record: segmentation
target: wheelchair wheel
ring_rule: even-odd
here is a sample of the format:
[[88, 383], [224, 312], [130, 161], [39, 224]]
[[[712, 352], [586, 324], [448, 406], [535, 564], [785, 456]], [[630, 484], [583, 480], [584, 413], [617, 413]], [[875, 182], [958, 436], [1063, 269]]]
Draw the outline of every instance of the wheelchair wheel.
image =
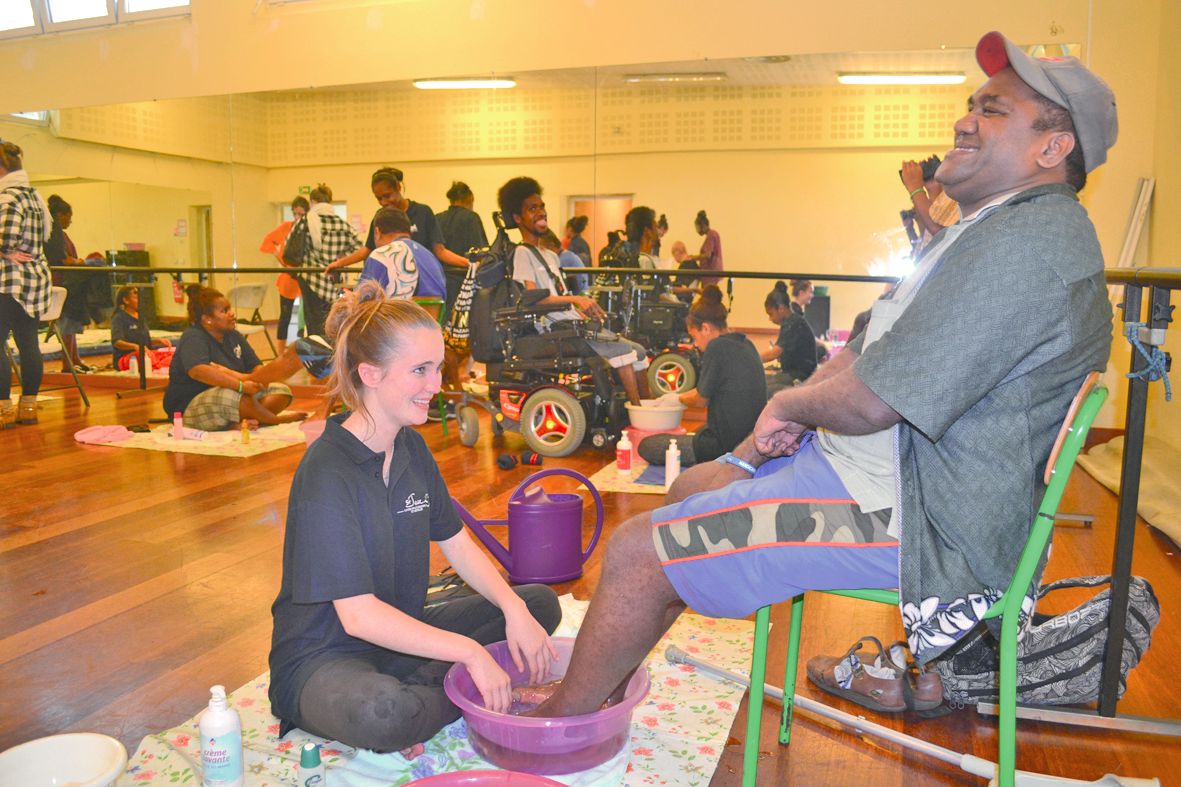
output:
[[649, 386], [653, 396], [658, 396], [668, 393], [681, 393], [693, 389], [696, 383], [696, 371], [691, 361], [679, 353], [669, 352], [658, 355], [650, 364], [647, 370]]
[[554, 388], [543, 388], [530, 396], [526, 401], [521, 414], [521, 432], [526, 442], [532, 450], [544, 456], [561, 457], [571, 453], [581, 445], [586, 431], [586, 415], [580, 403], [570, 393]]
[[475, 408], [468, 406], [463, 406], [457, 412], [457, 423], [460, 443], [464, 446], [469, 447], [474, 446], [477, 441], [479, 434], [479, 421], [478, 414]]

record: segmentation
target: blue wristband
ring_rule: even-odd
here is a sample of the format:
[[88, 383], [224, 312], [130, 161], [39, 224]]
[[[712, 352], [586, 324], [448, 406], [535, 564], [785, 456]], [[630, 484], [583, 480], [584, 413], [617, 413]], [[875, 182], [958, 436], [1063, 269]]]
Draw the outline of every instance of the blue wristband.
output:
[[752, 464], [736, 456], [732, 453], [727, 453], [714, 460], [720, 463], [724, 463], [733, 465], [749, 473], [752, 477], [756, 474], [757, 470]]

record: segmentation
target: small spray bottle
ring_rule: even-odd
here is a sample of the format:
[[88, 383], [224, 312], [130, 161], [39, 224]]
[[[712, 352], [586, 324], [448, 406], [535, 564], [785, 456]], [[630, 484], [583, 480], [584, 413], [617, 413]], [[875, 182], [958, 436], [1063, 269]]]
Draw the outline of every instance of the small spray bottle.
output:
[[211, 697], [207, 709], [202, 714], [199, 722], [203, 787], [243, 787], [243, 754], [241, 732], [241, 721], [237, 711], [228, 705], [224, 686], [216, 685], [211, 688]]

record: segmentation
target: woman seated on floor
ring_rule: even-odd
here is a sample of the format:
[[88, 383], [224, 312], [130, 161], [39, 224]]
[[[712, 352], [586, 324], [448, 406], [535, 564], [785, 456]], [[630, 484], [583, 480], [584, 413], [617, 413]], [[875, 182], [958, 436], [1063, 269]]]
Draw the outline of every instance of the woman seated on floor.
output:
[[779, 361], [780, 370], [770, 374], [768, 381], [768, 396], [773, 395], [781, 389], [804, 382], [816, 371], [818, 364], [817, 343], [810, 327], [803, 315], [801, 301], [812, 298], [812, 284], [805, 280], [792, 281], [792, 297], [789, 298], [787, 285], [781, 281], [776, 283], [765, 299], [765, 310], [771, 322], [780, 327], [776, 340], [760, 354], [763, 361]]
[[236, 318], [228, 299], [218, 290], [192, 283], [187, 289], [189, 325], [181, 336], [170, 367], [170, 378], [164, 397], [164, 408], [167, 414], [183, 413], [184, 426], [209, 431], [235, 429], [244, 421], [253, 426], [281, 424], [305, 419], [308, 413], [295, 411], [283, 413], [293, 400], [291, 389], [282, 382], [300, 368], [301, 361], [294, 348], [290, 346], [283, 355], [264, 365], [243, 335], [235, 330]]
[[[377, 283], [369, 280], [334, 303], [326, 324], [336, 350], [330, 387], [350, 409], [329, 419], [322, 436], [309, 447], [295, 474], [289, 497], [281, 588], [272, 608], [274, 627], [270, 656], [272, 712], [282, 720], [281, 736], [293, 727], [355, 747], [414, 756], [425, 742], [461, 714], [442, 689], [443, 678], [453, 662], [465, 664], [487, 707], [505, 713], [511, 704], [511, 681], [483, 646], [506, 639], [517, 669], [528, 670], [535, 681], [544, 680], [555, 652], [548, 638], [562, 617], [555, 593], [543, 584], [510, 587], [465, 530], [454, 509], [440, 470], [415, 426], [423, 424], [440, 385], [444, 351], [443, 336], [433, 317], [413, 302], [387, 298]], [[431, 540], [437, 543], [445, 559], [477, 593], [426, 607]]]
[[152, 356], [152, 367], [161, 368], [171, 361], [172, 352], [158, 352], [172, 347], [171, 341], [165, 338], [157, 339], [152, 338], [146, 325], [141, 321], [139, 313], [139, 288], [134, 285], [127, 285], [118, 289], [115, 300], [116, 310], [110, 322], [113, 367], [118, 371], [127, 371], [132, 357], [138, 357], [139, 347], [145, 347], [145, 356], [152, 350], [158, 350]]
[[675, 397], [683, 405], [707, 408], [707, 425], [691, 437], [663, 434], [649, 436], [639, 443], [638, 452], [649, 464], [664, 465], [665, 450], [673, 439], [677, 440], [683, 466], [713, 460], [731, 451], [750, 433], [767, 400], [766, 381], [758, 351], [744, 334], [732, 331], [727, 326], [727, 312], [722, 303], [722, 291], [713, 284], [705, 286], [687, 314], [687, 327], [695, 346], [703, 352], [697, 388], [678, 394], [666, 394], [662, 399]]

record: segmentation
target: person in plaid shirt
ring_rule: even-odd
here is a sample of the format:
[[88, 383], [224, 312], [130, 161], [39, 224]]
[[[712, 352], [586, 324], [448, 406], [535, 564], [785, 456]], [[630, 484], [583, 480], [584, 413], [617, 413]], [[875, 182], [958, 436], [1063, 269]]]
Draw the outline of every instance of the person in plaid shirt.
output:
[[[299, 265], [325, 267], [339, 258], [348, 255], [361, 247], [362, 242], [353, 227], [334, 213], [332, 205], [332, 189], [320, 183], [309, 195], [311, 207], [306, 216], [293, 224], [289, 238], [297, 233], [307, 233], [310, 241], [306, 258], [298, 261]], [[328, 311], [341, 292], [341, 285], [327, 273], [300, 273], [299, 278], [304, 304], [305, 323], [309, 335], [323, 335]]]
[[21, 147], [7, 141], [0, 141], [0, 342], [7, 342], [9, 334], [13, 335], [20, 354], [22, 389], [19, 406], [14, 407], [11, 398], [11, 370], [8, 353], [0, 353], [0, 427], [7, 428], [15, 422], [32, 424], [37, 422], [36, 400], [43, 372], [43, 363], [37, 339], [39, 319], [49, 311], [51, 296], [51, 275], [43, 250], [50, 231], [49, 210], [41, 196], [31, 187], [27, 173], [23, 169]]

